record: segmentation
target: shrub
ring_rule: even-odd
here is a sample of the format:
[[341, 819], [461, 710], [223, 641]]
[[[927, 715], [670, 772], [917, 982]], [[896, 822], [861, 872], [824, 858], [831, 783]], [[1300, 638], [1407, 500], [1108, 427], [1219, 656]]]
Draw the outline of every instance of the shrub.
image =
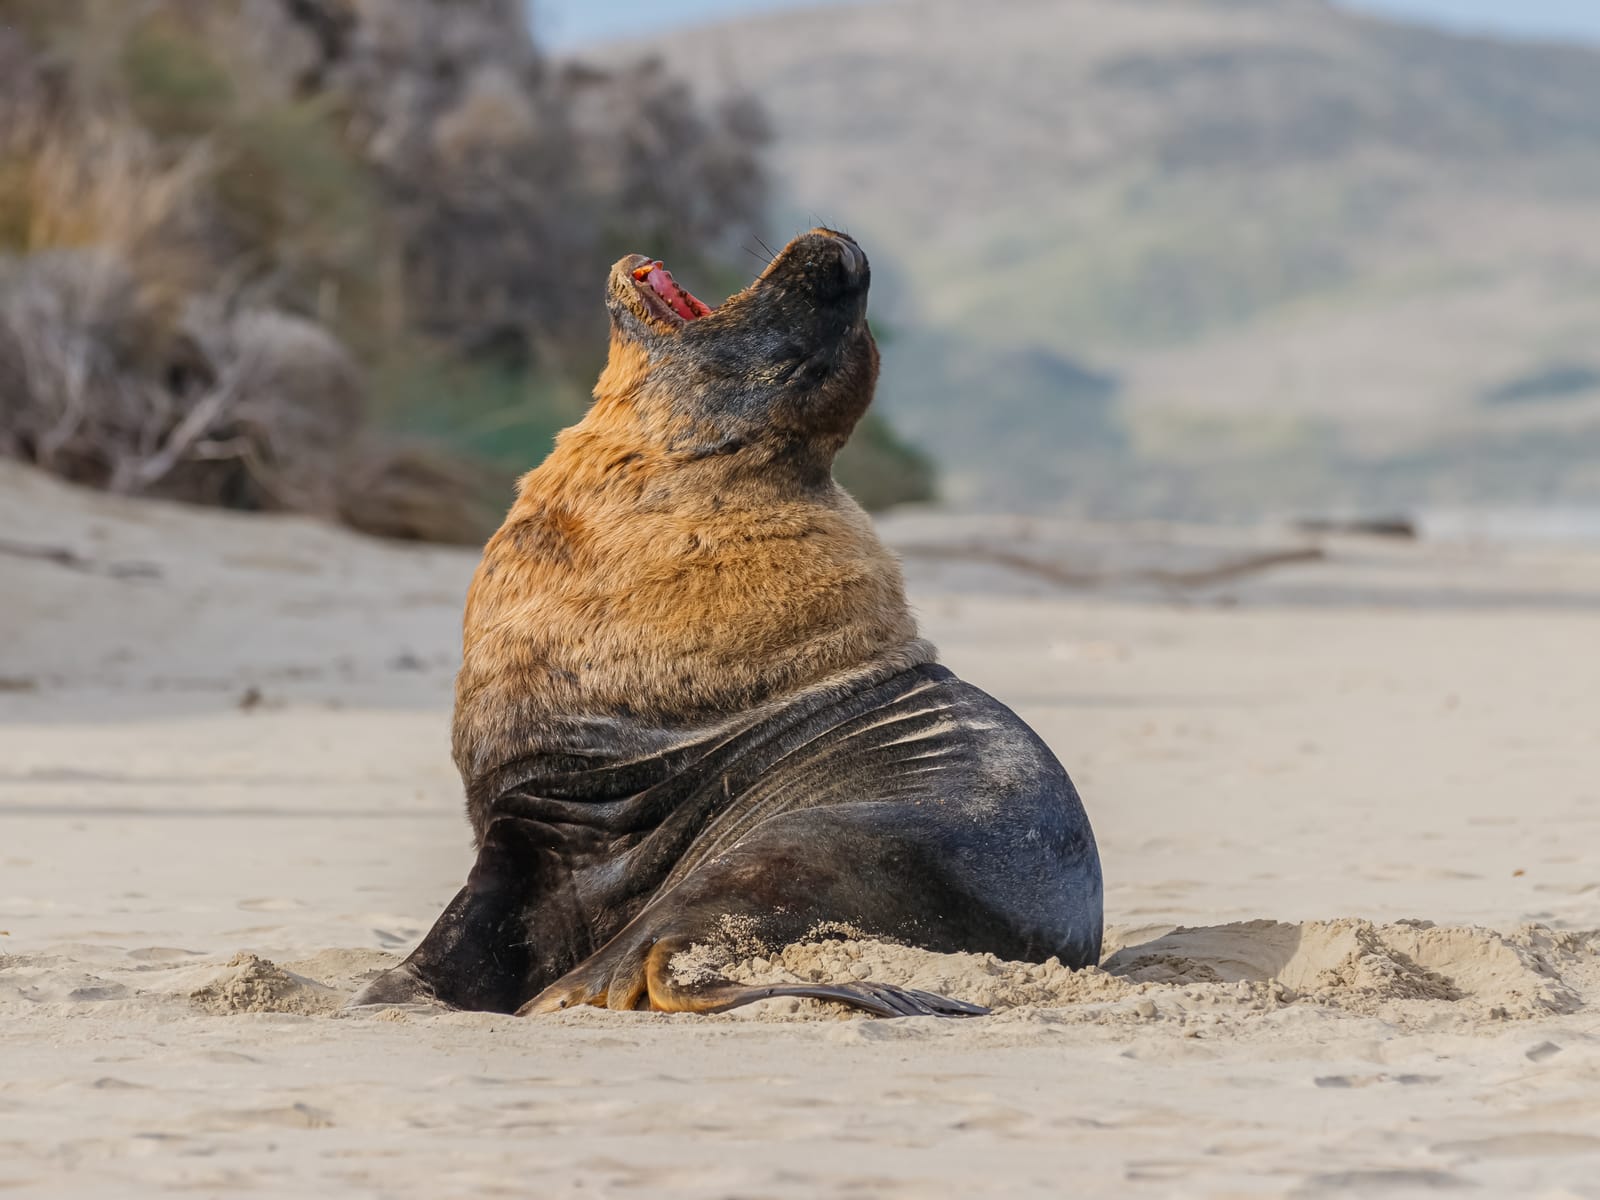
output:
[[[598, 285], [611, 260], [638, 247], [703, 265], [749, 232], [766, 200], [759, 151], [769, 135], [758, 106], [741, 100], [705, 110], [656, 62], [614, 72], [549, 66], [536, 50], [517, 0], [114, 0], [0, 0], [0, 450], [85, 484], [236, 507], [316, 512], [389, 536], [473, 541], [491, 526], [512, 475], [542, 459], [556, 430], [580, 416], [604, 347]], [[841, 472], [869, 505], [925, 496], [931, 476], [927, 465], [874, 420], [841, 460]]]

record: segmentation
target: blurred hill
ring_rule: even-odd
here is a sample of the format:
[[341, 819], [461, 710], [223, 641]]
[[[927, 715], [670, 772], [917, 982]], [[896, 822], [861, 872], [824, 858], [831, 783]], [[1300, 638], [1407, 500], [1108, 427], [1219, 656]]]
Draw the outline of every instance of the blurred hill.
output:
[[822, 216], [857, 233], [873, 257], [880, 315], [893, 331], [881, 394], [895, 422], [944, 462], [952, 498], [993, 507], [1236, 515], [1261, 508], [1600, 500], [1600, 247], [1594, 215], [1600, 196], [1600, 51], [1455, 36], [1358, 16], [1312, 0], [886, 0], [760, 17], [653, 40], [671, 67], [712, 95], [731, 85], [750, 90], [772, 114], [777, 188], [794, 226]]
[[[519, 0], [0, 0], [0, 452], [93, 487], [243, 508], [318, 512], [380, 535], [472, 542], [494, 527], [516, 474], [541, 460], [555, 431], [580, 416], [605, 353], [604, 279], [615, 258], [642, 249], [670, 259], [683, 275], [735, 289], [754, 271], [742, 249], [767, 204], [767, 116], [747, 94], [697, 104], [681, 80], [651, 60], [612, 69], [549, 62], [533, 41]], [[839, 475], [872, 505], [927, 497], [931, 468], [874, 418], [842, 456]]]

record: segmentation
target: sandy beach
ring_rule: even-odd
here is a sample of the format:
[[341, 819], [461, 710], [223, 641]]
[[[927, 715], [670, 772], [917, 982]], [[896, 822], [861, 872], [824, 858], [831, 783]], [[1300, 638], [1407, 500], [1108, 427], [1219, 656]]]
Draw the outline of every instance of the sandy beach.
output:
[[1600, 1197], [1600, 552], [1302, 535], [1284, 526], [1233, 531], [902, 516], [884, 521], [924, 627], [953, 669], [1017, 709], [1055, 749], [1084, 794], [1104, 856], [1109, 941], [1102, 969], [1082, 973], [843, 941], [737, 964], [752, 979], [869, 973], [991, 1003], [990, 1018], [880, 1021], [791, 1000], [709, 1018], [581, 1011], [540, 1019], [338, 1007], [360, 982], [410, 949], [464, 877], [472, 856], [447, 740], [459, 607], [475, 554], [374, 542], [315, 522], [116, 501], [0, 465], [0, 1190], [20, 1196], [262, 1195], [357, 1196], [1372, 1196], [1473, 1188], [1487, 1196]]

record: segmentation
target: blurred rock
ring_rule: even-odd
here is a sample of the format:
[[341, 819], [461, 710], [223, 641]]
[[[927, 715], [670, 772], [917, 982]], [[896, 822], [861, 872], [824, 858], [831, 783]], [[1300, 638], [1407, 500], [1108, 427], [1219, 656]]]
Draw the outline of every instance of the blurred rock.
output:
[[[694, 262], [749, 234], [766, 201], [760, 151], [768, 136], [764, 114], [746, 96], [703, 107], [656, 61], [605, 71], [548, 65], [531, 38], [519, 0], [272, 0], [236, 5], [157, 0], [135, 7], [95, 0], [0, 0], [0, 433], [0, 451], [85, 485], [239, 508], [315, 512], [382, 536], [473, 543], [493, 527], [512, 475], [545, 453], [549, 429], [571, 419], [568, 378], [587, 391], [606, 331], [596, 300], [609, 262], [640, 246]], [[499, 371], [479, 396], [428, 395], [419, 420], [430, 436], [398, 436], [394, 399], [371, 393], [369, 380], [479, 360]], [[495, 467], [451, 447], [451, 431], [523, 403], [541, 412]], [[878, 429], [871, 492], [889, 500], [927, 494], [927, 467]]]

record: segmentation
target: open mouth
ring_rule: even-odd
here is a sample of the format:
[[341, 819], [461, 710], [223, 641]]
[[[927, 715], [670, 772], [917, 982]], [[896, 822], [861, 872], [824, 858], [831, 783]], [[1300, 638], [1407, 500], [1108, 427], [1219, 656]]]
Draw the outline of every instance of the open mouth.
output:
[[632, 271], [633, 278], [642, 295], [650, 302], [664, 305], [670, 313], [685, 321], [692, 321], [710, 314], [714, 310], [677, 283], [661, 261], [657, 260], [641, 264]]

